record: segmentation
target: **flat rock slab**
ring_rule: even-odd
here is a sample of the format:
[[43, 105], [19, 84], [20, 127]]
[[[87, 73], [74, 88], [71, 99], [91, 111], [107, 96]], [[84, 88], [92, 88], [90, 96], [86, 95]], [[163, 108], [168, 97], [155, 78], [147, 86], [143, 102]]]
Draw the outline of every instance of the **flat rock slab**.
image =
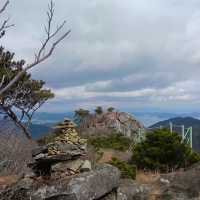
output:
[[0, 195], [0, 199], [3, 200], [31, 200], [29, 199], [36, 200], [96, 200], [108, 194], [119, 186], [120, 178], [120, 173], [118, 169], [110, 165], [105, 164], [99, 166], [94, 170], [80, 174], [79, 176], [75, 177], [70, 180], [66, 182], [56, 182], [54, 183], [50, 182], [50, 185], [42, 185], [38, 187], [37, 183], [31, 179], [23, 179], [16, 184], [4, 191]]
[[32, 156], [34, 157], [40, 154], [44, 153], [48, 153], [48, 147], [46, 146], [42, 146], [38, 147], [32, 150]]
[[118, 169], [110, 165], [104, 165], [106, 164], [98, 166], [94, 171], [93, 171], [85, 173], [73, 179], [69, 182], [67, 192], [70, 194], [74, 194], [74, 199], [72, 200], [91, 200], [100, 198], [109, 193], [114, 189], [115, 189], [119, 186], [120, 178], [120, 173]]

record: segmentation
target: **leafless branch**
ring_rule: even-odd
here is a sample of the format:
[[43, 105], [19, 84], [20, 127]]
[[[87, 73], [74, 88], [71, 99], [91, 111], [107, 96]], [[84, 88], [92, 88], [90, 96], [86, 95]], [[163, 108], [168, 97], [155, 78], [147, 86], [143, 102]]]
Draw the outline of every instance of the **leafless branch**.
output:
[[2, 8], [0, 10], [0, 14], [2, 14], [6, 9], [9, 3], [10, 3], [9, 0], [7, 0], [4, 4]]
[[36, 55], [35, 53], [35, 60], [31, 63], [29, 64], [14, 77], [4, 88], [0, 89], [0, 96], [6, 91], [10, 89], [21, 77], [25, 73], [29, 70], [33, 68], [39, 64], [43, 62], [50, 57], [59, 43], [61, 42], [70, 34], [71, 30], [69, 30], [55, 40], [51, 45], [46, 54], [45, 51], [45, 50], [52, 39], [56, 37], [61, 31], [64, 27], [66, 22], [65, 20], [61, 25], [57, 26], [56, 30], [52, 32], [51, 28], [52, 26], [54, 14], [54, 6], [55, 8], [53, 1], [51, 0], [49, 6], [48, 5], [47, 18], [48, 16], [47, 26], [45, 26], [46, 39], [44, 41], [40, 49]]
[[15, 25], [13, 24], [9, 24], [9, 22], [10, 18], [6, 18], [8, 19], [4, 20], [0, 28], [0, 32], [1, 32]]
[[[9, 24], [9, 22], [10, 18], [8, 18], [4, 20], [0, 27], [0, 38], [1, 38], [5, 35], [5, 31], [9, 28], [15, 25], [13, 24]], [[6, 9], [9, 3], [9, 0], [7, 0], [4, 4], [2, 8], [0, 8], [0, 14], [2, 14]]]

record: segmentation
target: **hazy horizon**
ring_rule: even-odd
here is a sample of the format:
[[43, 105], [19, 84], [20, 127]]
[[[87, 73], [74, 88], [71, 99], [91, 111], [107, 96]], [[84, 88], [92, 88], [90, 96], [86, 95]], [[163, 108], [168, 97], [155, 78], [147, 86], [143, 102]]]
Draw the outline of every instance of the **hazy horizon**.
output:
[[[156, 111], [158, 112], [150, 111], [142, 111], [126, 110], [125, 112], [127, 112], [134, 116], [134, 117], [142, 123], [147, 127], [152, 125], [156, 123], [161, 121], [166, 120], [173, 118], [180, 117], [192, 117], [198, 119], [200, 119], [200, 112], [184, 112], [186, 113], [180, 112], [162, 112]], [[49, 112], [37, 112], [35, 116], [33, 118], [33, 124], [38, 124], [55, 123], [63, 120], [64, 117], [68, 117], [73, 119], [73, 115], [74, 115], [73, 111], [68, 111], [70, 112], [51, 113], [53, 112], [47, 113]], [[122, 110], [118, 110], [122, 112], [123, 112]]]

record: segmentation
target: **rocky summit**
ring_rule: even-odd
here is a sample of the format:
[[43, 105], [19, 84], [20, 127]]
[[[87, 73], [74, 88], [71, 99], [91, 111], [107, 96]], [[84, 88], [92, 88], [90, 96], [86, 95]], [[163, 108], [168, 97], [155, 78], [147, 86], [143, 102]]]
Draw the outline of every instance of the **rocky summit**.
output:
[[[167, 174], [160, 174], [150, 181], [143, 182], [136, 177], [136, 180], [128, 179], [122, 179], [121, 173], [119, 169], [109, 164], [92, 164], [88, 155], [87, 145], [87, 141], [80, 137], [76, 130], [76, 125], [68, 119], [66, 119], [55, 128], [59, 131], [54, 141], [42, 146], [35, 148], [32, 152], [33, 161], [28, 165], [33, 171], [22, 176], [14, 179], [8, 184], [3, 187], [0, 187], [0, 200], [84, 200], [166, 200], [196, 200], [200, 199], [200, 178], [199, 174], [200, 166], [200, 162], [188, 169]], [[142, 175], [146, 175], [144, 171]]]
[[80, 125], [81, 133], [86, 134], [94, 135], [98, 133], [104, 134], [109, 134], [109, 132], [115, 131], [124, 135], [128, 137], [132, 136], [137, 133], [139, 128], [144, 128], [144, 125], [141, 123], [131, 115], [129, 113], [123, 112], [104, 112], [101, 114], [90, 114], [84, 119]]

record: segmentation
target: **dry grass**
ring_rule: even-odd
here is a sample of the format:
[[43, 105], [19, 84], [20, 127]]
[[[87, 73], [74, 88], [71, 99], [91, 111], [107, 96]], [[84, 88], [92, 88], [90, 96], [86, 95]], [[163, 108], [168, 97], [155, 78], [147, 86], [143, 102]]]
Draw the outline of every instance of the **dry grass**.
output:
[[17, 182], [18, 178], [18, 176], [3, 176], [1, 177], [0, 178], [0, 186], [9, 185], [13, 184], [13, 183]]
[[137, 174], [136, 179], [138, 183], [143, 184], [152, 184], [156, 182], [160, 177], [160, 174], [159, 173], [147, 172], [142, 171], [138, 171]]
[[120, 160], [128, 162], [131, 159], [132, 153], [128, 152], [124, 152], [116, 150], [110, 149], [101, 149], [100, 151], [102, 152], [102, 156], [100, 160], [99, 159], [99, 163], [106, 163], [112, 160], [113, 157], [118, 158]]
[[152, 189], [148, 196], [149, 196], [148, 199], [151, 200], [157, 200], [159, 195], [160, 195], [161, 192], [160, 189], [159, 185], [157, 184], [159, 179], [160, 179], [160, 175], [159, 173], [147, 172], [142, 171], [138, 171], [136, 177], [136, 181], [141, 184], [147, 184], [151, 186], [152, 188]]

